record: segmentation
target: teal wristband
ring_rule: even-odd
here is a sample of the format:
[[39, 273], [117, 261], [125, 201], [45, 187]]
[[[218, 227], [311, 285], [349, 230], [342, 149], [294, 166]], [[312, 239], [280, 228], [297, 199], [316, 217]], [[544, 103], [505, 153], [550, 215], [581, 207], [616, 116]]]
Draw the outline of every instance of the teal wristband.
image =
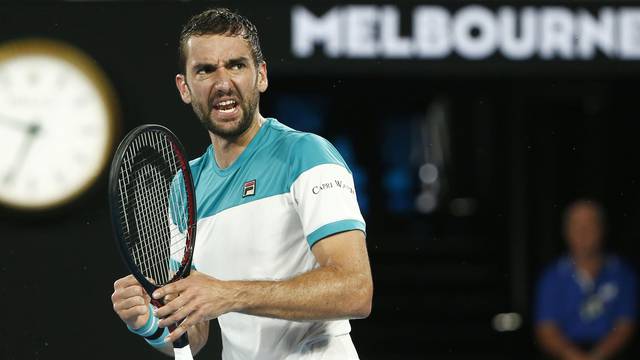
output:
[[145, 341], [150, 345], [157, 348], [157, 347], [161, 347], [166, 344], [164, 340], [169, 334], [169, 331], [167, 327], [165, 327], [164, 330], [160, 336], [154, 339], [151, 339], [145, 338]]
[[149, 336], [153, 334], [157, 331], [158, 327], [159, 320], [153, 313], [153, 308], [151, 304], [149, 304], [149, 316], [147, 322], [140, 328], [134, 329], [127, 325], [127, 328], [133, 333], [144, 337]]

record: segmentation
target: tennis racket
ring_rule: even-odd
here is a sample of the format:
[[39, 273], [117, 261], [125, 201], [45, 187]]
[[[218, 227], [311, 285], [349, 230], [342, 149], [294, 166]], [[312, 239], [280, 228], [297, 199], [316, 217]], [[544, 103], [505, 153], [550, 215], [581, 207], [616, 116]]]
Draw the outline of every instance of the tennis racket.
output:
[[[109, 181], [109, 197], [113, 226], [117, 244], [123, 259], [129, 270], [150, 296], [156, 289], [189, 275], [191, 265], [196, 233], [196, 202], [190, 169], [183, 146], [171, 131], [160, 125], [149, 124], [137, 127], [128, 134], [120, 144], [112, 161]], [[175, 358], [187, 360], [193, 358], [186, 333], [173, 343]], [[152, 298], [152, 305], [159, 308], [163, 305], [160, 301]], [[176, 323], [168, 328], [173, 332]]]

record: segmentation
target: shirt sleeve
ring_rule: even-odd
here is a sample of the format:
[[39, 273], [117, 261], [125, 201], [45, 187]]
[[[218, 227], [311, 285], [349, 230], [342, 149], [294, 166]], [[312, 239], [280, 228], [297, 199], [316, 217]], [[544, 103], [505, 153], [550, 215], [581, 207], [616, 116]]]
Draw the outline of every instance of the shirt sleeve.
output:
[[315, 135], [307, 134], [296, 143], [293, 149], [292, 162], [290, 170], [291, 186], [290, 191], [309, 246], [313, 246], [317, 241], [334, 234], [351, 230], [359, 230], [365, 233], [365, 223], [359, 208], [352, 174], [337, 150], [327, 140]]
[[619, 303], [617, 307], [616, 319], [629, 320], [635, 322], [637, 314], [637, 279], [632, 269], [627, 266], [623, 266], [624, 272], [622, 275], [619, 291]]
[[557, 299], [559, 298], [558, 289], [558, 280], [553, 268], [546, 270], [538, 283], [536, 297], [536, 302], [534, 318], [534, 323], [537, 325], [543, 322], [550, 321], [557, 323], [560, 321], [560, 311]]

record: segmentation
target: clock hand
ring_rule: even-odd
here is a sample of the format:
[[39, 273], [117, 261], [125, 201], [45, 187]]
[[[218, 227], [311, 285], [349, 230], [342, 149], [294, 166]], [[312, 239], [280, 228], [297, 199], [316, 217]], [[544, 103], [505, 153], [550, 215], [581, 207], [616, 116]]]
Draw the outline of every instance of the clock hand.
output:
[[33, 125], [27, 122], [16, 118], [10, 117], [0, 114], [0, 125], [11, 127], [22, 130], [27, 131], [29, 130], [29, 127]]
[[3, 183], [7, 184], [13, 181], [15, 177], [21, 168], [24, 161], [29, 152], [32, 147], [33, 141], [38, 134], [39, 134], [41, 130], [41, 126], [39, 122], [34, 121], [27, 126], [26, 135], [10, 169], [3, 177]]

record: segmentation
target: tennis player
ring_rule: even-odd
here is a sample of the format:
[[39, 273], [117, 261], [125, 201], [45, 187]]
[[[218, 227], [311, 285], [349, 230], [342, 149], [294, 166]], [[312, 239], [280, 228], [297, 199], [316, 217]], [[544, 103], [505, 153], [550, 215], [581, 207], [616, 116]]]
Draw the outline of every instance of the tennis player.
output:
[[116, 312], [134, 333], [159, 319], [160, 328], [179, 321], [178, 329], [148, 343], [171, 355], [171, 343], [187, 330], [193, 352], [199, 351], [208, 339], [209, 320], [218, 318], [223, 342], [222, 359], [357, 359], [358, 355], [350, 337], [349, 319], [367, 317], [371, 310], [373, 286], [365, 241], [365, 223], [358, 207], [352, 174], [341, 156], [329, 142], [316, 135], [293, 130], [273, 118], [264, 118], [259, 112], [259, 97], [268, 87], [267, 70], [255, 26], [244, 17], [226, 9], [211, 9], [192, 17], [183, 28], [180, 39], [180, 60], [183, 73], [176, 75], [176, 84], [182, 100], [191, 106], [210, 136], [211, 144], [202, 156], [191, 162], [198, 207], [198, 230], [194, 255], [194, 270], [189, 277], [159, 289], [152, 296], [169, 301], [153, 314], [148, 306], [149, 299], [131, 275], [116, 281], [112, 300]]

